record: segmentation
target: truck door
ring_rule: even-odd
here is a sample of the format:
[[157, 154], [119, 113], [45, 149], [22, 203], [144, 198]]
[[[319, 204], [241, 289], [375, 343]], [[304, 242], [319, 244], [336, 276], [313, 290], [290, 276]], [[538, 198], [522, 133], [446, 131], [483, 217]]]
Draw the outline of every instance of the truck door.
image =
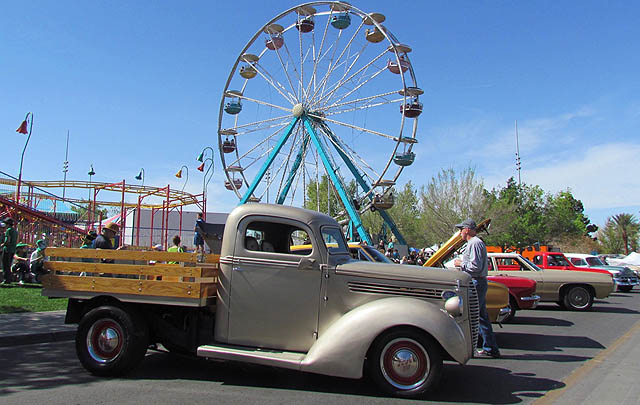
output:
[[[252, 216], [240, 221], [234, 253], [235, 263], [231, 271], [229, 309], [229, 343], [233, 344], [291, 351], [306, 352], [316, 340], [317, 333], [321, 278], [320, 264], [321, 258], [311, 231], [306, 225], [289, 219], [263, 216]], [[311, 244], [311, 249], [295, 249], [295, 245]]]

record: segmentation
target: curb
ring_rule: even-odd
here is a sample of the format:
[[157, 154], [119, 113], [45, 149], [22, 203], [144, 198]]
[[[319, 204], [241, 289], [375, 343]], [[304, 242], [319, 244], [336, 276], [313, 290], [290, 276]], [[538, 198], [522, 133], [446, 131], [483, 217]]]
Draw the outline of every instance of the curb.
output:
[[18, 335], [0, 337], [0, 348], [35, 344], [42, 343], [47, 343], [67, 341], [74, 340], [76, 332], [74, 329], [69, 331], [47, 332], [41, 333]]

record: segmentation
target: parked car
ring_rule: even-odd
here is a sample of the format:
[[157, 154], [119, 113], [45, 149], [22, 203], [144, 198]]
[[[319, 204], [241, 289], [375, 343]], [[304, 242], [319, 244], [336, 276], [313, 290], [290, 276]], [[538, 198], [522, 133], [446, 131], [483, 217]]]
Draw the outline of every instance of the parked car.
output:
[[581, 268], [599, 269], [607, 271], [611, 273], [618, 290], [624, 292], [628, 292], [632, 290], [633, 286], [638, 285], [640, 282], [636, 273], [627, 267], [623, 266], [611, 266], [606, 264], [597, 256], [587, 254], [573, 253], [565, 253], [565, 255], [571, 262], [575, 266]]
[[526, 251], [521, 255], [526, 258], [542, 269], [557, 270], [564, 270], [588, 272], [593, 272], [597, 273], [610, 274], [608, 271], [601, 269], [581, 267], [581, 268], [574, 265], [568, 260], [562, 252], [554, 251], [536, 252], [538, 251]]
[[513, 321], [518, 310], [527, 309], [534, 309], [537, 305], [541, 298], [536, 292], [537, 288], [537, 282], [534, 280], [516, 276], [502, 276], [492, 275], [487, 277], [489, 281], [502, 284], [508, 288], [509, 296], [509, 315], [501, 322], [505, 323], [509, 323]]
[[529, 260], [516, 253], [489, 253], [489, 274], [501, 276], [505, 275], [529, 278], [537, 282], [536, 294], [540, 295], [540, 302], [555, 302], [568, 309], [578, 311], [584, 311], [590, 309], [593, 304], [595, 298], [601, 299], [609, 296], [614, 290], [614, 283], [610, 273], [604, 274], [600, 272], [574, 271], [541, 269]]

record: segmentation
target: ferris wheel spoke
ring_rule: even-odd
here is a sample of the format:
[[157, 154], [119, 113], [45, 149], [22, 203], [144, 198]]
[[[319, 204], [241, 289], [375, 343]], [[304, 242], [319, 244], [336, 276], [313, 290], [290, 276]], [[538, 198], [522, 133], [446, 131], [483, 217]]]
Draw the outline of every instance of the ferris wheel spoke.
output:
[[[339, 56], [335, 61], [335, 63], [330, 63], [329, 67], [326, 73], [321, 82], [322, 86], [321, 97], [325, 90], [328, 83], [330, 77], [338, 66], [340, 61], [346, 52], [346, 51], [350, 49], [353, 42], [364, 25], [364, 20], [363, 20], [347, 43]], [[314, 99], [317, 93], [317, 91], [314, 95]], [[337, 49], [337, 41], [336, 43], [336, 51]]]
[[[376, 62], [386, 54], [386, 50], [381, 53], [348, 77], [348, 78], [339, 81], [334, 84], [332, 90], [320, 97], [315, 101], [314, 105], [318, 105], [321, 102], [325, 101], [331, 97], [332, 97], [334, 93], [346, 83], [352, 81], [356, 76], [365, 71]], [[384, 69], [381, 70], [384, 71]]]
[[336, 115], [365, 109], [369, 109], [385, 105], [397, 103], [401, 102], [405, 99], [401, 98], [400, 99], [380, 101], [378, 102], [349, 108], [336, 110], [330, 112], [326, 112], [325, 115], [326, 116]]
[[288, 101], [293, 105], [297, 103], [296, 102], [295, 95], [288, 92], [285, 87], [277, 80], [265, 69], [258, 63], [256, 63], [252, 66], [256, 69], [257, 74], [259, 75], [284, 98]]
[[[283, 71], [290, 86], [293, 95], [296, 95], [296, 91], [290, 76], [288, 70], [285, 65], [284, 61], [281, 54], [280, 53], [280, 49], [276, 49], [275, 52], [279, 61]], [[295, 101], [294, 102], [295, 105], [298, 101], [297, 96], [294, 96]], [[287, 49], [286, 44], [286, 42], [284, 45], [286, 50]], [[288, 54], [288, 49], [287, 52]], [[295, 71], [295, 66], [294, 69]]]
[[[374, 182], [374, 178], [378, 178], [381, 176], [369, 165], [366, 162], [354, 149], [349, 147], [339, 136], [330, 131], [330, 133], [325, 132], [334, 146], [341, 154], [343, 159], [348, 159], [364, 176], [368, 178], [370, 182]], [[357, 158], [357, 160], [351, 159], [353, 157]], [[324, 128], [323, 131], [327, 131]]]
[[231, 166], [235, 165], [241, 161], [243, 159], [244, 159], [251, 153], [262, 145], [270, 140], [281, 132], [285, 127], [288, 123], [287, 123], [277, 130], [259, 142], [242, 155], [238, 155], [237, 159], [236, 159], [226, 166]]
[[[330, 77], [334, 70], [338, 65], [338, 63], [342, 58], [347, 50], [351, 47], [351, 45], [364, 25], [364, 19], [360, 23], [360, 24], [353, 34], [336, 60], [334, 64], [333, 59], [333, 55], [328, 67], [327, 71], [322, 79], [318, 88], [311, 98], [313, 100], [318, 95], [318, 91], [321, 89], [320, 97], [321, 99], [324, 92]], [[336, 40], [334, 51], [334, 57], [338, 46], [337, 40], [340, 38], [336, 38]]]
[[328, 110], [333, 108], [345, 106], [359, 103], [380, 98], [386, 101], [385, 97], [392, 95], [397, 95], [398, 91], [395, 90], [387, 92], [378, 94], [370, 96], [347, 101], [339, 103], [335, 103], [324, 107]]
[[315, 52], [315, 30], [312, 31], [312, 49], [314, 50], [313, 54], [314, 58], [314, 62], [311, 76], [309, 80], [309, 84], [307, 87], [307, 94], [311, 93], [311, 87], [314, 83], [314, 91], [315, 89], [316, 77], [317, 69], [320, 59], [329, 27], [331, 19], [333, 14], [333, 9], [328, 18], [324, 29], [323, 34], [317, 54]]
[[252, 102], [266, 106], [282, 110], [282, 111], [291, 112], [291, 108], [289, 108], [270, 103], [252, 98], [242, 95], [234, 95], [235, 97]]
[[343, 126], [360, 131], [380, 136], [388, 139], [395, 140], [394, 136], [380, 132], [343, 122], [328, 118], [312, 114], [309, 114], [311, 117], [330, 122]]
[[267, 119], [239, 125], [234, 126], [233, 129], [236, 129], [245, 128], [249, 127], [279, 120], [289, 119], [291, 116], [291, 114], [287, 114], [289, 115], [285, 115], [271, 118]]
[[369, 77], [362, 81], [352, 89], [346, 93], [336, 100], [336, 103], [338, 103], [345, 99], [371, 81], [381, 74], [386, 71], [386, 67], [385, 67], [375, 72]]

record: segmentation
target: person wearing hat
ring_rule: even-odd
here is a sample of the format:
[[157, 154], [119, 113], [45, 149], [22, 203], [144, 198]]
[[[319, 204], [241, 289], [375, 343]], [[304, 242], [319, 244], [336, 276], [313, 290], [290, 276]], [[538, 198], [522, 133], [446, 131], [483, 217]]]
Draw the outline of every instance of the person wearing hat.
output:
[[83, 241], [83, 245], [79, 248], [84, 249], [91, 249], [93, 248], [92, 244], [93, 242], [97, 237], [98, 236], [96, 231], [92, 230], [88, 232], [88, 234], [84, 237]]
[[4, 278], [1, 284], [11, 284], [11, 267], [16, 249], [18, 235], [16, 230], [14, 227], [14, 222], [12, 218], [8, 218], [4, 220], [6, 228], [4, 240], [2, 243], [2, 267]]
[[114, 249], [113, 240], [119, 231], [119, 227], [115, 222], [110, 222], [103, 227], [100, 235], [95, 238], [92, 243], [92, 247], [98, 249]]
[[45, 256], [44, 254], [46, 246], [46, 242], [40, 238], [36, 243], [37, 248], [31, 254], [29, 263], [30, 267], [30, 275], [33, 281], [40, 281], [40, 276], [45, 273], [43, 265], [44, 263]]
[[456, 258], [454, 264], [472, 277], [476, 288], [479, 302], [480, 312], [479, 328], [483, 341], [483, 346], [476, 351], [476, 356], [496, 358], [500, 357], [500, 353], [492, 327], [486, 306], [486, 295], [488, 287], [487, 277], [488, 273], [488, 263], [487, 252], [485, 244], [476, 234], [476, 223], [471, 219], [467, 219], [456, 225], [460, 232], [462, 239], [467, 241], [466, 247], [461, 260]]

